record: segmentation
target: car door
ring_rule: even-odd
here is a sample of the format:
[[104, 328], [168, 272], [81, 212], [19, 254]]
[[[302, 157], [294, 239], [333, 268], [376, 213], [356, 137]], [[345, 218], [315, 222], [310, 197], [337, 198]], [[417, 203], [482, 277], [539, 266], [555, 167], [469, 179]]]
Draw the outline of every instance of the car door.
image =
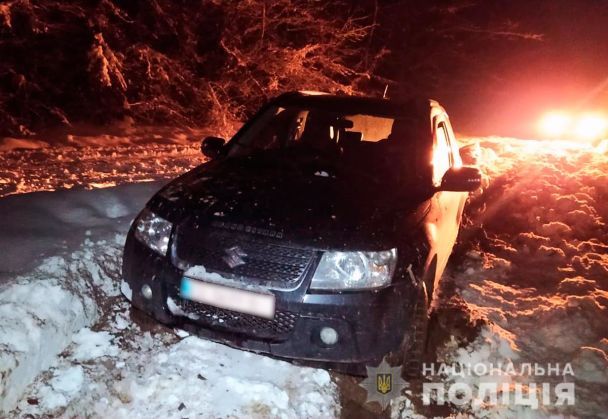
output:
[[[435, 209], [434, 226], [435, 230], [436, 272], [432, 290], [436, 289], [436, 283], [444, 270], [456, 239], [458, 232], [459, 209], [462, 193], [437, 190], [432, 198]], [[432, 180], [434, 188], [439, 188], [444, 175], [451, 167], [461, 165], [459, 155], [454, 155], [455, 144], [447, 116], [444, 111], [434, 116], [432, 125], [433, 129]]]
[[[463, 162], [461, 157], [459, 148], [452, 128], [447, 114], [446, 113], [444, 122], [445, 126], [448, 136], [452, 158], [452, 162], [451, 166], [459, 168], [463, 166]], [[453, 207], [456, 209], [456, 213], [452, 212], [451, 215], [456, 217], [455, 221], [457, 230], [456, 233], [457, 236], [465, 204], [468, 196], [468, 192], [455, 192], [458, 196], [458, 202], [457, 207]]]

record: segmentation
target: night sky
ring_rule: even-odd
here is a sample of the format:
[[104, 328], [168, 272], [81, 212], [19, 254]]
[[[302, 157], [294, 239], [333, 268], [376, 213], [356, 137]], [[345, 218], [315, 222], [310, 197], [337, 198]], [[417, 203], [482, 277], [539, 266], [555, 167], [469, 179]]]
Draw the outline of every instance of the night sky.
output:
[[[533, 2], [502, 2], [504, 12], [517, 22], [520, 30], [543, 35], [541, 40], [513, 40], [498, 42], [492, 47], [475, 53], [469, 69], [464, 71], [472, 78], [478, 77], [479, 82], [458, 86], [466, 76], [458, 77], [448, 83], [447, 95], [437, 94], [446, 104], [457, 128], [466, 133], [510, 135], [528, 137], [536, 135], [534, 127], [539, 116], [548, 110], [559, 109], [578, 111], [608, 111], [608, 2], [599, 0], [560, 0]], [[485, 9], [471, 10], [482, 16]], [[449, 81], [449, 69], [445, 75]]]

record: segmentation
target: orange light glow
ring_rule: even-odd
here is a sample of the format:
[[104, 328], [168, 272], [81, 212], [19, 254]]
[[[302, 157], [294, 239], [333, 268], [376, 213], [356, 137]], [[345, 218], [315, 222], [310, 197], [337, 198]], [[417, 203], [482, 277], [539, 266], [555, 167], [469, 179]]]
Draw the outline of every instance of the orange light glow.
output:
[[561, 111], [554, 111], [543, 115], [538, 124], [538, 130], [540, 135], [544, 138], [549, 139], [580, 140], [587, 141], [604, 139], [608, 133], [608, 118], [598, 113], [575, 114], [571, 114]]
[[539, 123], [539, 128], [540, 134], [546, 137], [551, 138], [556, 138], [561, 137], [566, 133], [570, 126], [572, 122], [571, 116], [566, 113], [562, 112], [551, 112], [544, 115], [541, 119]]
[[589, 114], [579, 118], [574, 128], [574, 133], [577, 138], [588, 140], [600, 139], [605, 135], [608, 128], [608, 122], [601, 115]]

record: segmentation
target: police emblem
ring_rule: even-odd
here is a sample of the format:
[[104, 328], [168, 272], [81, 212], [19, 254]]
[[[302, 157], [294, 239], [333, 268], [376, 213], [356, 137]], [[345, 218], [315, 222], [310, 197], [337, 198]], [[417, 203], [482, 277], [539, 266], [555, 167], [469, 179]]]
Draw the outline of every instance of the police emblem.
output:
[[384, 411], [391, 401], [391, 400], [400, 397], [403, 389], [408, 385], [401, 377], [400, 371], [400, 367], [391, 367], [384, 358], [378, 367], [366, 367], [367, 371], [367, 378], [359, 385], [367, 390], [367, 403], [378, 402]]
[[376, 390], [382, 394], [386, 394], [390, 392], [392, 388], [392, 374], [380, 373], [376, 375]]

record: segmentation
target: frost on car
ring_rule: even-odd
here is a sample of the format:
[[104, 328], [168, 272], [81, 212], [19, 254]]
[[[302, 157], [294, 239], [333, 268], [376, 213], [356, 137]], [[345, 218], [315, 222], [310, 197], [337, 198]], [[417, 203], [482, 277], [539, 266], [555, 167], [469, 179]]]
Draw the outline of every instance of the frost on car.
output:
[[477, 169], [463, 166], [447, 114], [437, 102], [425, 99], [400, 102], [373, 98], [297, 93], [286, 93], [267, 104], [228, 142], [212, 136], [202, 142], [202, 152], [212, 159], [169, 183], [151, 199], [133, 224], [125, 246], [123, 275], [132, 293], [132, 304], [163, 323], [183, 328], [204, 337], [249, 350], [354, 371], [366, 364], [378, 364], [387, 354], [407, 365], [418, 361], [424, 348], [429, 304], [455, 242], [467, 193], [479, 187], [480, 175]]

